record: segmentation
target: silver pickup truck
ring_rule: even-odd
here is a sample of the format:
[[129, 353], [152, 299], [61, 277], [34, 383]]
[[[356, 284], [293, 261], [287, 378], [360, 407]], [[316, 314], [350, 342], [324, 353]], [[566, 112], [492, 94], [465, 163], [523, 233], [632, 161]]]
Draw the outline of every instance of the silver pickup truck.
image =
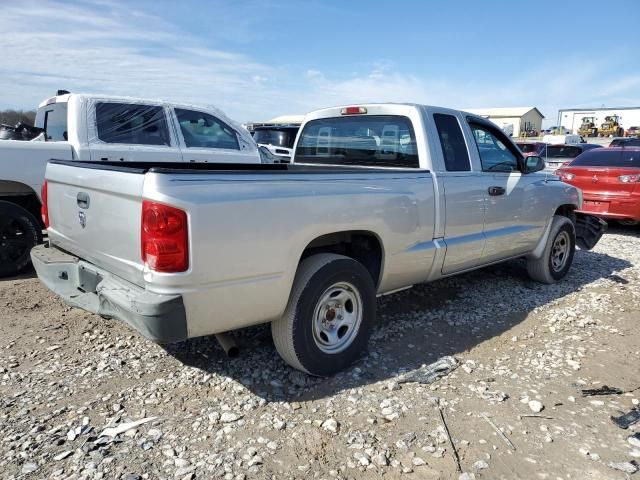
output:
[[571, 265], [576, 244], [589, 249], [598, 241], [607, 224], [575, 212], [582, 204], [581, 191], [542, 171], [544, 164], [538, 156], [526, 159], [494, 123], [464, 112], [421, 105], [375, 104], [325, 109], [308, 114], [297, 137], [292, 165], [240, 165], [163, 163], [127, 163], [51, 161], [47, 167], [43, 213], [50, 243], [32, 249], [32, 259], [41, 281], [70, 304], [104, 316], [119, 318], [153, 341], [169, 343], [270, 321], [277, 351], [289, 365], [314, 375], [330, 375], [354, 361], [365, 348], [376, 317], [376, 296], [514, 258], [525, 257], [531, 278], [549, 284], [564, 278]]

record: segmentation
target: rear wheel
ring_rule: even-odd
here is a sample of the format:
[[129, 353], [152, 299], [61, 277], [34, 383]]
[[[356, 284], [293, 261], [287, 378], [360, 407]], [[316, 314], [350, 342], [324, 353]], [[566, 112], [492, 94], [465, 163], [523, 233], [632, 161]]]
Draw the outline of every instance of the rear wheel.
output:
[[288, 305], [283, 316], [271, 323], [272, 334], [277, 351], [290, 366], [315, 376], [328, 376], [340, 371], [359, 358], [366, 346], [375, 322], [376, 300], [374, 284], [370, 274], [363, 265], [349, 257], [332, 254], [317, 254], [302, 260], [297, 272]]
[[33, 247], [42, 241], [42, 230], [38, 221], [30, 212], [18, 205], [4, 201], [0, 201], [0, 277], [17, 275], [31, 264], [30, 252]]
[[533, 279], [542, 283], [550, 284], [555, 283], [565, 277], [571, 266], [574, 257], [576, 241], [575, 234], [575, 229], [571, 220], [566, 217], [555, 215], [544, 251], [541, 257], [537, 259], [529, 259], [527, 262], [527, 269], [529, 276]]

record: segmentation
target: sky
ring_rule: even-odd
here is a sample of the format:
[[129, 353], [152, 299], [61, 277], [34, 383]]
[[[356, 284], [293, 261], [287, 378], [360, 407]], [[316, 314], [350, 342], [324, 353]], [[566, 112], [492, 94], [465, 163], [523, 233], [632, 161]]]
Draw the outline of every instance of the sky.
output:
[[366, 102], [412, 102], [458, 108], [537, 106], [546, 117], [545, 125], [555, 124], [558, 109], [603, 106], [640, 106], [640, 10], [636, 0], [566, 2], [382, 0], [321, 1], [317, 0], [282, 1], [184, 0], [74, 1], [0, 0], [0, 108], [32, 109], [61, 88], [75, 92], [146, 97], [216, 106], [239, 122], [262, 121], [282, 114], [303, 114], [319, 107]]

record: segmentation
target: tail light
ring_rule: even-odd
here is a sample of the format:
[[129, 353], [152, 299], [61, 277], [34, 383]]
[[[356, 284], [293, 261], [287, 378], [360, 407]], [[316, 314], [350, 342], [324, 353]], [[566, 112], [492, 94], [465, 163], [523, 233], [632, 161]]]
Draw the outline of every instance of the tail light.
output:
[[48, 203], [48, 182], [45, 180], [42, 186], [41, 191], [41, 217], [45, 228], [48, 228], [50, 223], [49, 224]]
[[141, 237], [141, 246], [142, 260], [149, 269], [159, 272], [173, 273], [186, 271], [189, 266], [188, 237], [188, 225], [187, 216], [184, 211], [177, 208], [144, 199], [142, 206]]
[[572, 180], [575, 176], [575, 174], [566, 171], [561, 169], [558, 169], [555, 173], [556, 175], [560, 177], [560, 179], [564, 181], [568, 181]]
[[623, 175], [618, 177], [620, 182], [623, 183], [633, 183], [640, 182], [640, 175], [638, 174], [633, 174], [631, 175]]

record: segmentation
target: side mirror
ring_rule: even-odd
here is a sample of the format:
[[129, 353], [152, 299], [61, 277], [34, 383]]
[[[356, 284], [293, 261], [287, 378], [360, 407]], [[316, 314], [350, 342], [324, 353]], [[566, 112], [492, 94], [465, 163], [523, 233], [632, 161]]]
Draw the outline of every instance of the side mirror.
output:
[[540, 171], [544, 169], [546, 165], [543, 159], [539, 156], [530, 156], [525, 159], [525, 173], [531, 173]]

